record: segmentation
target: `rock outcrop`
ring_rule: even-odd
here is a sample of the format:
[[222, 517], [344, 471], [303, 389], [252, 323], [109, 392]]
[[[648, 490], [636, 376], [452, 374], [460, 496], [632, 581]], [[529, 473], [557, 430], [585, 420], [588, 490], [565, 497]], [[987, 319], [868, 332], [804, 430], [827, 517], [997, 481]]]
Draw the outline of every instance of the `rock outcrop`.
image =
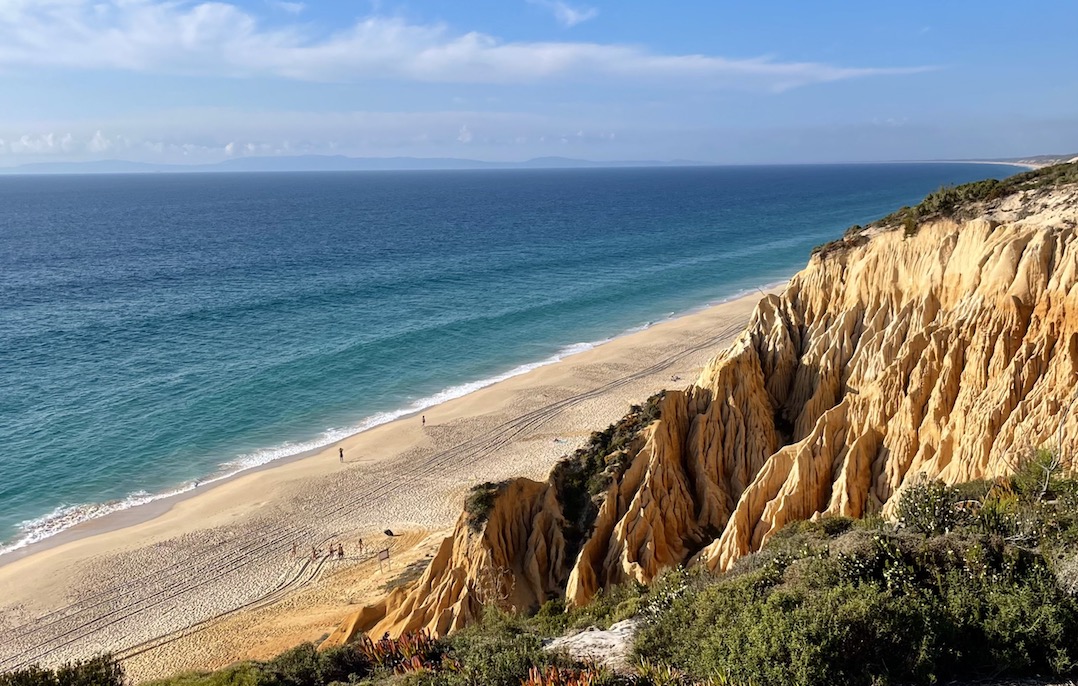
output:
[[739, 339], [710, 362], [690, 388], [665, 394], [660, 417], [618, 454], [610, 483], [598, 491], [592, 509], [565, 517], [566, 490], [554, 478], [545, 485], [521, 479], [504, 487], [484, 527], [475, 533], [464, 516], [416, 587], [393, 595], [349, 630], [398, 631], [424, 626], [440, 634], [467, 623], [480, 608], [476, 592], [501, 572], [515, 578], [510, 604], [523, 609], [563, 593], [569, 603], [585, 603], [603, 587], [631, 579], [647, 583], [666, 568], [691, 562], [721, 572], [791, 521], [834, 514], [857, 517], [887, 510], [903, 487], [919, 474], [953, 483], [1006, 474], [1035, 449], [1048, 446], [1068, 456], [1078, 445], [1078, 411], [1070, 411], [1078, 392], [1078, 186], [1067, 185], [1012, 193], [977, 206], [974, 218], [961, 221], [938, 217], [907, 230], [878, 225], [816, 254], [780, 295], [764, 297]]
[[380, 603], [354, 613], [323, 643], [323, 647], [344, 644], [363, 632], [378, 637], [387, 632], [395, 635], [424, 628], [437, 637], [464, 626], [477, 617], [485, 604], [494, 603], [507, 608], [532, 609], [562, 592], [568, 571], [561, 507], [552, 484], [520, 478], [498, 486], [489, 513], [463, 513], [452, 536], [445, 538], [420, 579], [410, 587], [396, 589]]

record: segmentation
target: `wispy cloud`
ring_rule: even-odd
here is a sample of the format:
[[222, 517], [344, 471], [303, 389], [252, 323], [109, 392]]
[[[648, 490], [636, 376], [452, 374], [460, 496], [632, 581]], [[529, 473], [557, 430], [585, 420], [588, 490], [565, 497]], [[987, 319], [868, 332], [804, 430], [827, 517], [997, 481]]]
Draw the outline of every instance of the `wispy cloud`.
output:
[[703, 54], [659, 54], [638, 46], [582, 42], [512, 42], [479, 32], [457, 32], [442, 24], [415, 23], [393, 16], [369, 16], [340, 31], [318, 34], [308, 21], [265, 26], [255, 14], [229, 2], [177, 2], [169, 0], [0, 0], [0, 71], [30, 68], [86, 69], [235, 77], [272, 76], [299, 80], [349, 82], [374, 79], [461, 83], [516, 83], [549, 80], [617, 80], [699, 88], [734, 87], [777, 91], [815, 83], [863, 77], [925, 72], [926, 67], [877, 68], [840, 66], [811, 62], [785, 62], [765, 57], [733, 59]]
[[571, 27], [597, 17], [599, 12], [596, 8], [584, 6], [574, 7], [560, 0], [527, 0], [532, 4], [543, 7], [551, 11], [558, 22], [567, 27]]

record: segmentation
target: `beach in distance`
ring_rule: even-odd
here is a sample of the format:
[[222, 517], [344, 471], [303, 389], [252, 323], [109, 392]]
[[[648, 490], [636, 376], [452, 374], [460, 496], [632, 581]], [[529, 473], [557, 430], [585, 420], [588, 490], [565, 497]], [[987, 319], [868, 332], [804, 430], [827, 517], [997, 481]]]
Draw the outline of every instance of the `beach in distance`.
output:
[[[0, 520], [0, 668], [115, 649], [140, 677], [220, 664], [251, 655], [252, 621], [236, 611], [262, 612], [260, 655], [323, 635], [339, 620], [341, 598], [332, 579], [351, 573], [371, 577], [370, 559], [351, 556], [337, 568], [305, 571], [300, 559], [332, 542], [389, 548], [421, 560], [427, 535], [452, 526], [468, 486], [518, 475], [542, 479], [555, 461], [657, 390], [687, 386], [701, 367], [741, 331], [762, 293], [775, 290], [808, 259], [811, 249], [946, 184], [1014, 174], [1014, 166], [947, 164], [467, 172], [17, 177], [0, 178], [0, 270], [2, 377], [8, 396], [0, 406]], [[324, 593], [300, 624], [280, 601], [293, 593]]]

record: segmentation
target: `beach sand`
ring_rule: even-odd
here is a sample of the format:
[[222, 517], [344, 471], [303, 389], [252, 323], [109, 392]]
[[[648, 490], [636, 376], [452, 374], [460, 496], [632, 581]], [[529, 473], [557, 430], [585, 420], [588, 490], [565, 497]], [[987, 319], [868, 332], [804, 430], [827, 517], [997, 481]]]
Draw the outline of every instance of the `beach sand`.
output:
[[[424, 427], [419, 416], [407, 417], [348, 438], [302, 458], [270, 464], [184, 496], [90, 521], [44, 543], [0, 558], [0, 671], [35, 662], [51, 664], [110, 650], [120, 655], [134, 680], [167, 675], [181, 669], [216, 667], [239, 659], [267, 657], [302, 640], [318, 640], [357, 604], [376, 599], [396, 574], [414, 572], [459, 515], [465, 493], [473, 484], [516, 476], [544, 479], [554, 462], [658, 390], [687, 386], [704, 363], [741, 332], [761, 294], [757, 293], [652, 326], [426, 410]], [[330, 541], [343, 543], [348, 558], [343, 561], [310, 560], [312, 545], [324, 550]], [[375, 551], [390, 547], [394, 568], [379, 571]], [[338, 461], [338, 448], [344, 448], [345, 464]], [[365, 541], [365, 554], [359, 555], [359, 538]], [[385, 528], [402, 535], [386, 537]]]

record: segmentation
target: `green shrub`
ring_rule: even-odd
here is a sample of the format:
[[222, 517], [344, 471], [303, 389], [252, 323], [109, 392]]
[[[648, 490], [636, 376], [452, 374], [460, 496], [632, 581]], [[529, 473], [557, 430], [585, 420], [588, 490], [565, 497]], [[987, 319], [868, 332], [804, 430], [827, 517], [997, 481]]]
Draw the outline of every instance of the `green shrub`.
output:
[[1047, 450], [1039, 450], [1028, 456], [1020, 462], [1011, 480], [1015, 491], [1022, 498], [1029, 501], [1038, 501], [1046, 499], [1054, 499], [1062, 487], [1062, 465], [1055, 452]]
[[[1065, 163], [1018, 174], [1003, 180], [989, 179], [956, 186], [944, 186], [925, 197], [918, 205], [912, 208], [905, 207], [872, 224], [877, 226], [900, 224], [905, 228], [907, 237], [916, 232], [916, 219], [940, 216], [945, 217], [962, 218], [970, 214], [976, 203], [993, 201], [1014, 193], [1073, 183], [1078, 183], [1078, 163]], [[909, 222], [913, 218], [913, 227]]]
[[666, 394], [661, 392], [650, 397], [643, 406], [633, 405], [627, 415], [602, 431], [594, 432], [586, 445], [556, 464], [551, 475], [567, 523], [563, 533], [567, 542], [566, 557], [573, 559], [590, 530], [598, 509], [598, 500], [613, 481], [621, 476], [628, 465], [633, 442], [645, 428], [660, 417], [662, 401]]
[[716, 675], [731, 681], [802, 686], [930, 683], [947, 677], [995, 674], [1068, 674], [1075, 668], [1078, 649], [1068, 638], [1078, 631], [1078, 602], [1062, 590], [1040, 555], [963, 533], [925, 538], [853, 529], [825, 546], [817, 545], [814, 531], [782, 540], [783, 549], [808, 551], [806, 555], [773, 554], [750, 572], [722, 577], [703, 587], [690, 587], [643, 628], [634, 647], [639, 659], [676, 668], [698, 681]]
[[265, 664], [258, 679], [259, 686], [310, 686], [323, 683], [320, 655], [313, 643], [304, 643], [280, 654]]
[[44, 668], [35, 665], [30, 667], [0, 674], [0, 686], [124, 686], [125, 682], [123, 668], [109, 655], [102, 655], [88, 660], [72, 662], [54, 669]]
[[467, 516], [467, 522], [470, 529], [474, 532], [478, 533], [489, 518], [499, 493], [507, 482], [486, 482], [473, 487], [469, 492], [465, 500], [464, 509]]
[[960, 503], [979, 503], [983, 501], [995, 490], [996, 482], [992, 480], [982, 479], [954, 485], [953, 488], [956, 500]]
[[258, 686], [259, 668], [253, 663], [241, 663], [210, 673], [185, 673], [166, 679], [156, 680], [142, 685], [144, 686]]
[[901, 220], [905, 238], [911, 238], [916, 235], [919, 227], [918, 223], [919, 219], [919, 211], [915, 208], [905, 208], [901, 216]]
[[953, 529], [959, 519], [959, 512], [955, 506], [958, 500], [958, 496], [956, 490], [940, 481], [918, 478], [902, 490], [896, 508], [897, 519], [902, 525], [925, 535], [939, 535]]
[[[916, 236], [920, 222], [937, 217], [963, 219], [975, 214], [978, 203], [995, 201], [1015, 193], [1078, 183], [1078, 163], [1064, 163], [1015, 175], [1003, 180], [989, 179], [956, 186], [944, 186], [930, 194], [914, 207], [904, 207], [872, 223], [866, 227], [902, 228], [905, 238]], [[812, 254], [822, 257], [864, 244], [868, 239], [862, 227], [855, 225], [846, 230], [843, 238], [813, 247]]]
[[442, 641], [447, 656], [457, 667], [453, 669], [435, 671], [415, 677], [415, 682], [435, 686], [518, 686], [534, 666], [544, 670], [547, 666], [566, 667], [571, 666], [571, 660], [542, 650], [542, 637], [530, 627], [524, 618], [494, 609], [487, 609], [482, 622], [453, 634]]

